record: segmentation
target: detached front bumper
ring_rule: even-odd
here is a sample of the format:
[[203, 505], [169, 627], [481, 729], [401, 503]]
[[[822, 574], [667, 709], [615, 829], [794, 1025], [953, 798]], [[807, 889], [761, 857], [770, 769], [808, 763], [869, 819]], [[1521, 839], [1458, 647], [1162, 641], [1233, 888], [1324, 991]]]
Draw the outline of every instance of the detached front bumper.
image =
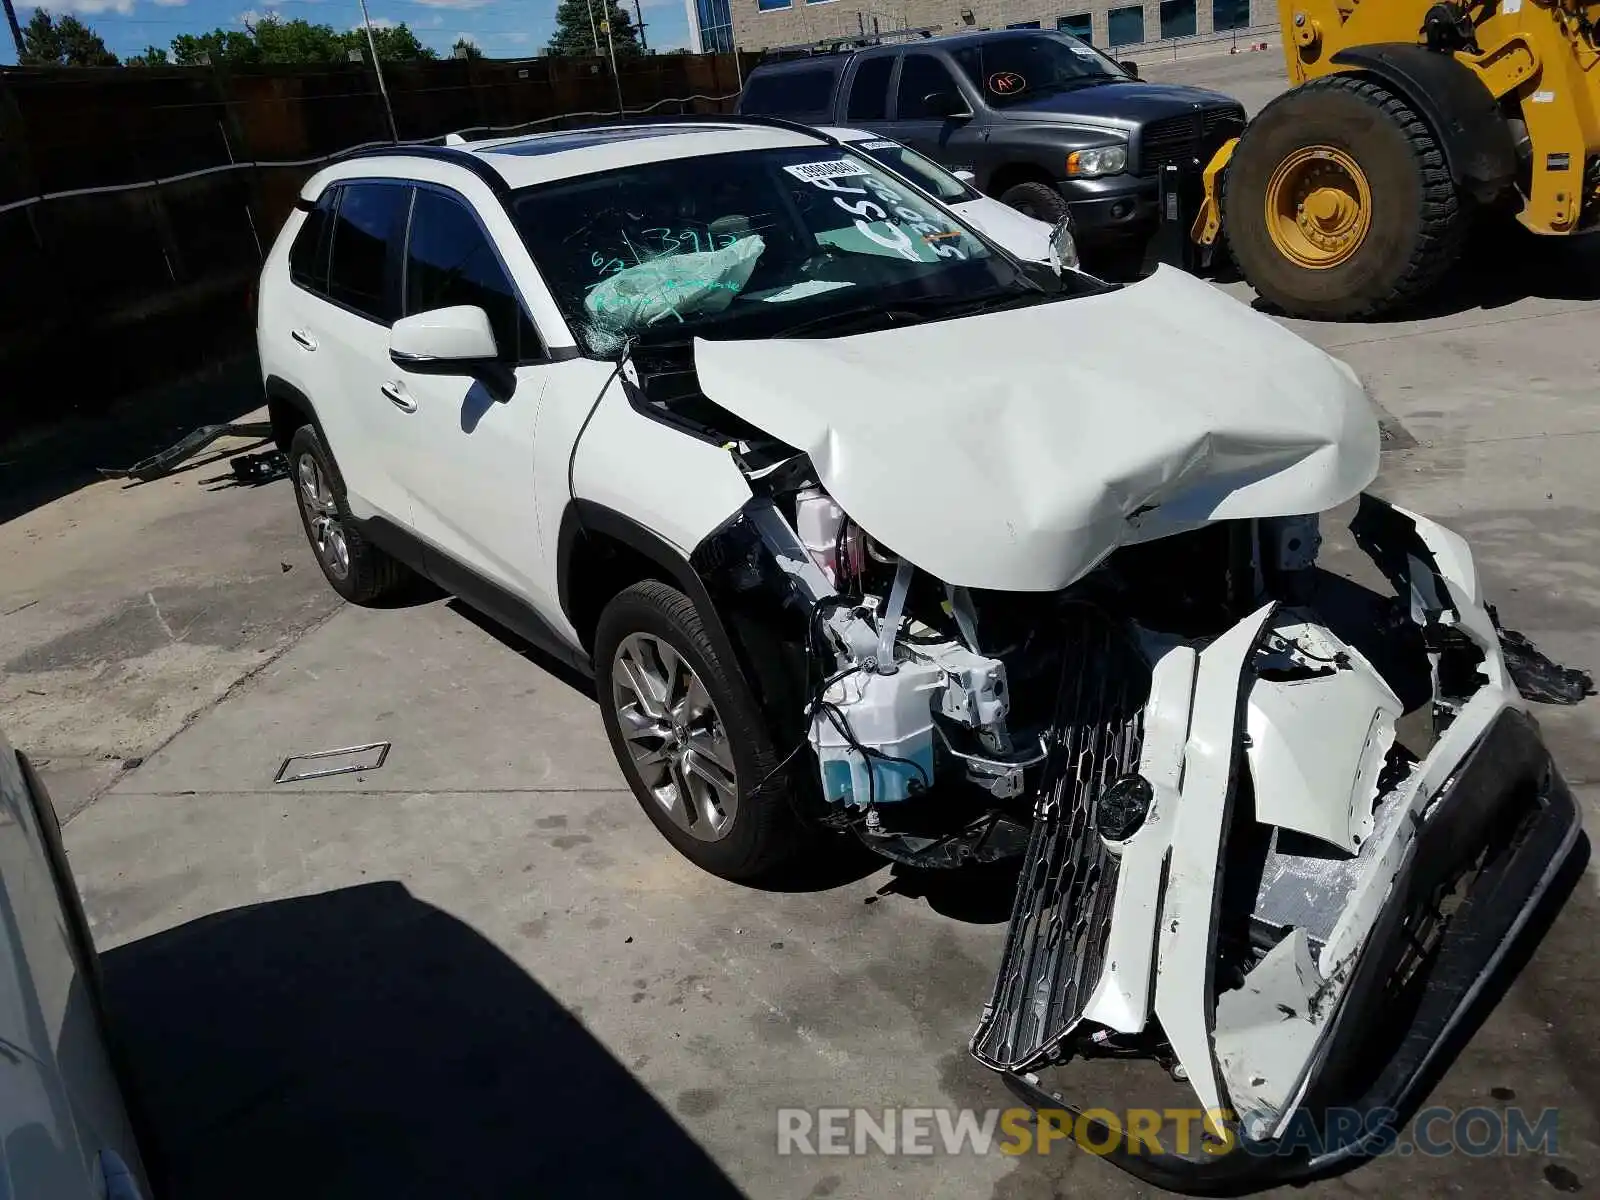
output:
[[1105, 782], [1137, 773], [1150, 803], [1141, 826], [1117, 844], [1096, 837], [1098, 798], [1042, 797], [1000, 975], [971, 1048], [1031, 1107], [1081, 1116], [1038, 1082], [1037, 1072], [1065, 1061], [1089, 1038], [1165, 1047], [1156, 1056], [1181, 1066], [1216, 1136], [1188, 1154], [1168, 1154], [1088, 1120], [1089, 1142], [1143, 1181], [1195, 1195], [1235, 1194], [1323, 1173], [1342, 1161], [1381, 1151], [1396, 1137], [1394, 1121], [1449, 1056], [1466, 1015], [1561, 871], [1581, 832], [1577, 809], [1513, 683], [1466, 544], [1452, 532], [1366, 496], [1351, 532], [1395, 586], [1411, 622], [1373, 624], [1374, 650], [1394, 651], [1432, 676], [1437, 737], [1419, 760], [1395, 740], [1402, 703], [1373, 662], [1326, 626], [1314, 610], [1266, 605], [1202, 647], [1147, 635], [1148, 685], [1140, 711], [1086, 714], [1123, 754], [1076, 772]]
[[[1526, 712], [1501, 707], [1436, 799], [1429, 816], [1407, 848], [1406, 859], [1348, 988], [1318, 1077], [1281, 1136], [1257, 1141], [1231, 1134], [1190, 1156], [1132, 1152], [1119, 1133], [1089, 1119], [1089, 1143], [1111, 1148], [1104, 1157], [1147, 1183], [1192, 1195], [1225, 1196], [1318, 1177], [1349, 1161], [1383, 1153], [1396, 1139], [1395, 1119], [1418, 1101], [1439, 1066], [1458, 1050], [1457, 1035], [1478, 998], [1558, 876], [1580, 834], [1580, 818], [1572, 796]], [[1432, 957], [1416, 1004], [1399, 1030], [1387, 985], [1408, 945], [1408, 923], [1442, 886], [1486, 849], [1491, 855], [1458, 906]], [[1081, 1117], [1081, 1110], [1042, 1089], [1032, 1077], [1007, 1071], [1003, 1080], [1022, 1101], [1039, 1112]], [[1377, 1022], [1394, 1031], [1395, 1053], [1374, 1077], [1360, 1079], [1354, 1067]]]

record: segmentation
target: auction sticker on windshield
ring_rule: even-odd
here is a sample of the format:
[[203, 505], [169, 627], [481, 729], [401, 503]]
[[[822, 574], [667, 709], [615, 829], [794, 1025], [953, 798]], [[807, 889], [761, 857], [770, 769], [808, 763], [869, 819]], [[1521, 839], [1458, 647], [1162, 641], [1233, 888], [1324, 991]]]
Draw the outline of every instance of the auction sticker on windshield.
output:
[[809, 182], [823, 179], [846, 178], [864, 176], [869, 173], [864, 166], [846, 159], [832, 160], [788, 165], [783, 169], [799, 180]]

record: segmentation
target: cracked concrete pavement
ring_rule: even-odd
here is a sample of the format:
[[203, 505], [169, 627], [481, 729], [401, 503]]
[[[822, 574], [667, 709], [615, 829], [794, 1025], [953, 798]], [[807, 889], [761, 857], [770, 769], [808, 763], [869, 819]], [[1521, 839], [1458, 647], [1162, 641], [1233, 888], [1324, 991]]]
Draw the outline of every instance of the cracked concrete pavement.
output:
[[[426, 1181], [465, 1195], [612, 1194], [637, 1187], [766, 1197], [987, 1196], [1000, 1200], [1151, 1194], [1091, 1155], [1058, 1147], [1051, 1156], [780, 1158], [774, 1111], [783, 1106], [1007, 1106], [1009, 1097], [964, 1051], [996, 965], [1011, 893], [1004, 877], [929, 878], [847, 861], [812, 890], [757, 892], [706, 877], [671, 853], [625, 790], [586, 691], [446, 600], [378, 611], [337, 606], [304, 545], [287, 483], [208, 494], [190, 475], [137, 490], [99, 484], [0, 527], [0, 718], [16, 746], [50, 757], [71, 856], [177, 1196], [416, 1194]], [[1468, 539], [1504, 619], [1562, 662], [1600, 669], [1600, 477], [1600, 309], [1535, 260], [1528, 297], [1492, 296], [1425, 319], [1371, 325], [1295, 326], [1355, 366], [1399, 436], [1385, 454], [1378, 494], [1441, 519]], [[1432, 1094], [1430, 1104], [1561, 1109], [1558, 1157], [1392, 1157], [1310, 1191], [1331, 1196], [1546, 1195], [1600, 1180], [1595, 927], [1600, 895], [1591, 869], [1507, 994]], [[1592, 827], [1600, 794], [1600, 701], [1537, 713]], [[381, 771], [276, 787], [269, 782], [284, 755], [382, 738], [395, 746]], [[1114, 1098], [1116, 1081], [1099, 1069], [1082, 1075], [1085, 1103]], [[660, 1170], [629, 1175], [636, 1154]]]

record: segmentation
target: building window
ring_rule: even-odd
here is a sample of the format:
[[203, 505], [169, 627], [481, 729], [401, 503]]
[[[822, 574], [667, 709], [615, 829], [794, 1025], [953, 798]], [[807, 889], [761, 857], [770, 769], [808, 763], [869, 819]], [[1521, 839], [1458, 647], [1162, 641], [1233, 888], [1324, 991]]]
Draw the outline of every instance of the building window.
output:
[[1029, 22], [1023, 22], [1013, 23], [1006, 25], [1006, 29], [1040, 29], [1040, 21], [1031, 21]]
[[733, 50], [731, 7], [729, 0], [691, 0], [695, 7], [695, 25], [699, 31], [700, 53], [725, 53]]
[[792, 0], [757, 0], [757, 6], [759, 11], [770, 11], [790, 8]]
[[1140, 5], [1110, 10], [1108, 14], [1108, 40], [1111, 47], [1141, 43], [1145, 40], [1144, 25], [1144, 8]]
[[1195, 0], [1162, 0], [1160, 7], [1160, 36], [1162, 40], [1194, 36], [1197, 30], [1197, 17]]
[[1246, 28], [1250, 23], [1250, 0], [1212, 0], [1213, 26], [1216, 31]]
[[1093, 24], [1091, 14], [1087, 13], [1058, 17], [1056, 24], [1057, 29], [1067, 33], [1089, 44], [1093, 43], [1092, 28]]

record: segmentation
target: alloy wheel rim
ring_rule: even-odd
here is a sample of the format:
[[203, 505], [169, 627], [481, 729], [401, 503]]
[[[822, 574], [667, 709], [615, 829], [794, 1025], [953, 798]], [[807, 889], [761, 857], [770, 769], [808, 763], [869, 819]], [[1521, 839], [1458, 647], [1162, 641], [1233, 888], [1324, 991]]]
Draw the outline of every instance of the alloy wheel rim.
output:
[[314, 548], [322, 565], [337, 578], [347, 578], [350, 570], [349, 548], [336, 503], [330, 487], [315, 458], [307, 453], [300, 456], [296, 472], [300, 502], [306, 518]]
[[718, 842], [731, 831], [738, 809], [738, 779], [726, 728], [704, 684], [689, 662], [664, 640], [647, 633], [632, 633], [621, 642], [614, 656], [611, 671], [613, 705], [631, 761], [647, 791], [672, 823], [699, 841]]

